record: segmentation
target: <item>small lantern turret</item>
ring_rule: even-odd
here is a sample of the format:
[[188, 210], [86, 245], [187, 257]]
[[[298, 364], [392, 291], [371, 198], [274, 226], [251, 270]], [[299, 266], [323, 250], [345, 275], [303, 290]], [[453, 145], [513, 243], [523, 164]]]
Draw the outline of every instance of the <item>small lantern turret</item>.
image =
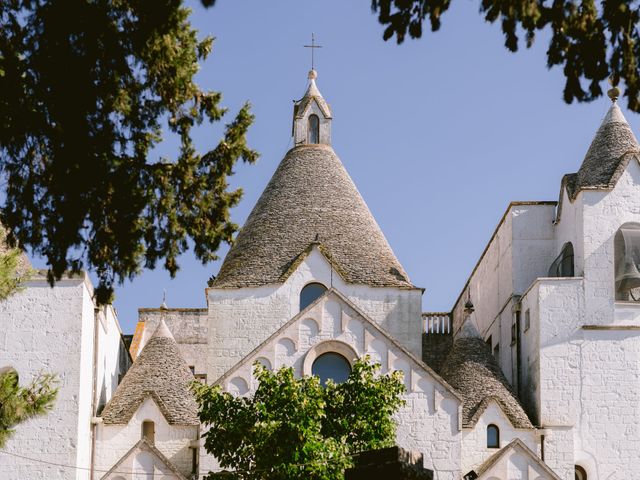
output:
[[306, 144], [331, 144], [331, 123], [332, 117], [330, 108], [320, 93], [316, 85], [317, 72], [313, 69], [308, 73], [309, 84], [304, 96], [298, 101], [294, 105], [293, 134], [295, 146]]

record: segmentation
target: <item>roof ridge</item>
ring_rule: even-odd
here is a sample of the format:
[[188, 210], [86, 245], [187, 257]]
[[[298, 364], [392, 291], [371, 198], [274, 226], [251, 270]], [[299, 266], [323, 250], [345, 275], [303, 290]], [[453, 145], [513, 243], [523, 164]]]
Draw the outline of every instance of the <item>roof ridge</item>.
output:
[[495, 399], [513, 426], [517, 428], [534, 428], [512, 387], [506, 378], [492, 353], [481, 337], [473, 335], [458, 335], [454, 341], [441, 373], [442, 377], [464, 397], [462, 425], [466, 427], [472, 427], [480, 416], [489, 399]]

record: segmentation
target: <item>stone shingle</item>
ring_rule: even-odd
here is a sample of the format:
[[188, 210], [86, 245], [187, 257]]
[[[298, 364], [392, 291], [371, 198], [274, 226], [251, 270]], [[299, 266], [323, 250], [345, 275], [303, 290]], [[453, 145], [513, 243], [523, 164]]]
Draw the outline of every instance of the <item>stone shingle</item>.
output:
[[372, 286], [413, 288], [407, 275], [392, 251], [386, 239], [338, 157], [329, 145], [301, 145], [290, 150], [280, 164], [227, 255], [217, 277], [210, 283], [213, 288], [230, 288], [251, 287], [283, 282], [300, 256], [305, 254], [313, 242], [319, 243], [322, 250], [347, 282]]
[[498, 403], [515, 428], [534, 428], [519, 402], [515, 393], [502, 372], [490, 349], [479, 335], [474, 327], [468, 319], [454, 340], [453, 347], [444, 364], [441, 375], [463, 397], [462, 422], [464, 427], [473, 427], [489, 401], [494, 400]]
[[127, 424], [145, 398], [152, 397], [170, 424], [185, 425], [199, 425], [197, 405], [189, 387], [194, 378], [186, 363], [181, 356], [177, 344], [163, 320], [147, 343], [103, 410], [102, 417], [105, 424]]

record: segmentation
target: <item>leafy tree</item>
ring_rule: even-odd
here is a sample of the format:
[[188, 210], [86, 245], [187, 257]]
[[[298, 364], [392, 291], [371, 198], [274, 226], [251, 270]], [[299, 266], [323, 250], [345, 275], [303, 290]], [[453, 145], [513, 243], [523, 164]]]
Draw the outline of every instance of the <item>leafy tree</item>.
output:
[[[7, 0], [0, 3], [0, 170], [5, 185], [0, 206], [1, 220], [10, 233], [9, 240], [47, 259], [51, 284], [67, 270], [93, 269], [98, 273], [97, 301], [110, 302], [114, 284], [134, 276], [142, 267], [153, 268], [158, 260], [164, 259], [164, 266], [173, 276], [179, 268], [176, 259], [193, 241], [195, 254], [203, 263], [217, 258], [215, 253], [222, 242], [230, 242], [237, 227], [229, 219], [229, 209], [239, 202], [241, 190], [228, 191], [227, 179], [238, 159], [253, 163], [258, 155], [246, 145], [245, 135], [253, 119], [246, 104], [227, 125], [221, 141], [202, 155], [196, 150], [192, 136], [193, 127], [218, 121], [225, 115], [219, 92], [204, 91], [193, 81], [200, 64], [212, 50], [212, 38], [198, 39], [181, 0], [63, 0]], [[170, 159], [153, 159], [153, 149], [162, 139], [162, 125], [181, 142], [178, 155]]]
[[24, 258], [21, 250], [16, 248], [15, 249], [7, 248], [5, 243], [6, 233], [2, 227], [0, 227], [0, 301], [5, 299], [20, 289], [22, 283], [28, 279], [31, 275], [31, 270], [28, 266]]
[[3, 448], [14, 431], [12, 427], [35, 416], [43, 415], [52, 408], [58, 392], [56, 376], [49, 374], [43, 374], [34, 379], [27, 387], [20, 387], [16, 370], [5, 367], [0, 370], [0, 448]]
[[323, 388], [315, 375], [296, 379], [292, 368], [284, 368], [272, 373], [257, 362], [253, 367], [259, 385], [252, 397], [237, 397], [222, 391], [220, 386], [195, 383], [193, 387], [200, 407], [200, 419], [209, 429], [205, 434], [205, 449], [216, 457], [223, 468], [230, 469], [229, 477], [245, 480], [331, 480], [343, 478], [344, 470], [352, 465], [351, 454], [364, 450], [387, 447], [394, 444], [396, 427], [392, 416], [404, 402], [400, 396], [404, 391], [401, 371], [379, 376], [380, 364], [372, 364], [366, 358], [355, 363], [351, 374], [346, 382], [338, 385], [330, 381]]
[[[516, 52], [523, 35], [527, 49], [533, 44], [537, 32], [549, 27], [551, 34], [547, 55], [547, 67], [562, 66], [566, 81], [564, 89], [564, 99], [568, 104], [573, 101], [588, 102], [602, 95], [601, 82], [609, 76], [616, 86], [621, 79], [626, 87], [624, 91], [630, 109], [640, 113], [640, 33], [638, 27], [640, 16], [640, 2], [628, 0], [519, 0], [481, 0], [479, 7], [485, 21], [493, 23], [499, 20], [505, 37], [505, 46], [511, 51]], [[386, 41], [395, 36], [397, 43], [402, 43], [406, 37], [421, 38], [423, 31], [423, 23], [428, 20], [432, 32], [440, 29], [442, 16], [450, 8], [451, 0], [372, 0], [372, 11], [377, 12], [379, 22], [385, 26], [383, 37]]]

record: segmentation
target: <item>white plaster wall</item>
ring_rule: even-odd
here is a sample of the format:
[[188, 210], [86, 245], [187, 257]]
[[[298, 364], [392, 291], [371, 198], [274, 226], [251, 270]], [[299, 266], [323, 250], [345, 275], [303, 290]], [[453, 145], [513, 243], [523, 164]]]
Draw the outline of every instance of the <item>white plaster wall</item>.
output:
[[[21, 383], [27, 383], [40, 372], [56, 372], [60, 378], [60, 391], [53, 410], [45, 416], [35, 418], [16, 427], [16, 433], [9, 441], [5, 450], [39, 460], [88, 468], [91, 442], [89, 437], [90, 415], [93, 312], [87, 278], [80, 277], [62, 280], [52, 289], [42, 277], [26, 283], [26, 288], [0, 303], [0, 365], [13, 365], [19, 373]], [[0, 454], [0, 476], [3, 480], [72, 479], [88, 479], [88, 472], [52, 466]]]
[[142, 422], [149, 419], [155, 423], [155, 445], [176, 467], [180, 472], [189, 477], [192, 470], [192, 454], [189, 446], [191, 441], [199, 439], [199, 427], [193, 426], [170, 425], [152, 399], [148, 397], [140, 406], [127, 425], [106, 425], [101, 422], [98, 426], [96, 461], [96, 468], [106, 472], [122, 458], [142, 437]]
[[574, 252], [574, 271], [576, 276], [582, 276], [584, 269], [584, 254], [583, 207], [583, 195], [579, 194], [572, 204], [565, 189], [564, 189], [561, 194], [562, 196], [562, 208], [559, 221], [555, 225], [555, 246], [556, 256], [560, 254], [561, 250], [565, 243], [570, 242], [573, 244]]
[[612, 191], [585, 191], [581, 193], [583, 202], [585, 295], [589, 300], [587, 307], [587, 324], [610, 324], [614, 317], [615, 294], [614, 289], [614, 259], [613, 238], [620, 226], [627, 222], [640, 222], [640, 167], [637, 161], [632, 159]]
[[209, 321], [208, 378], [213, 382], [299, 312], [299, 294], [303, 287], [310, 282], [320, 282], [328, 288], [332, 286], [341, 292], [368, 316], [417, 356], [421, 356], [421, 337], [422, 331], [421, 300], [422, 290], [416, 289], [377, 288], [345, 283], [316, 247], [283, 284], [253, 288], [231, 289], [208, 289]]
[[[544, 438], [545, 462], [562, 480], [575, 480], [575, 463], [583, 464], [577, 461], [574, 451], [574, 428], [570, 427], [556, 426], [552, 427], [548, 426], [544, 428], [547, 433]], [[597, 476], [594, 471], [588, 471], [588, 479], [607, 478]]]
[[515, 206], [511, 209], [512, 225], [513, 293], [520, 296], [532, 283], [537, 277], [545, 277], [552, 262], [560, 251], [555, 246], [555, 235], [553, 222], [555, 214], [555, 204], [540, 204], [534, 205]]
[[[494, 324], [514, 295], [521, 295], [538, 276], [545, 276], [554, 256], [554, 241], [553, 221], [555, 210], [555, 204], [548, 202], [525, 204], [514, 202], [508, 208], [488, 245], [481, 259], [469, 279], [469, 287], [475, 309], [474, 318], [481, 333], [485, 337], [496, 332]], [[464, 290], [454, 306], [454, 328], [457, 332], [465, 318], [463, 311], [468, 294]], [[510, 329], [511, 312], [506, 317]]]
[[489, 469], [484, 472], [480, 478], [482, 480], [499, 480], [503, 479], [514, 480], [552, 480], [552, 477], [545, 468], [527, 454], [518, 446], [511, 448], [494, 464]]
[[96, 406], [99, 413], [113, 395], [118, 385], [119, 377], [124, 375], [128, 369], [131, 363], [129, 355], [122, 339], [122, 332], [115, 312], [111, 305], [100, 309], [98, 316], [99, 323], [98, 334], [98, 350], [96, 384]]
[[[460, 477], [461, 433], [458, 428], [460, 400], [428, 370], [390, 342], [376, 329], [336, 296], [332, 295], [314, 306], [301, 318], [291, 324], [275, 338], [263, 345], [241, 364], [232, 370], [222, 381], [223, 388], [236, 394], [252, 393], [258, 385], [251, 372], [253, 363], [256, 359], [266, 359], [275, 369], [285, 366], [293, 367], [297, 375], [302, 375], [305, 358], [314, 347], [330, 340], [338, 340], [352, 347], [359, 356], [367, 354], [382, 364], [382, 373], [401, 369], [405, 374], [406, 398], [407, 404], [397, 414], [398, 425], [397, 443], [404, 448], [422, 452], [425, 457], [425, 466], [434, 470], [436, 480], [456, 480]], [[201, 460], [202, 465], [212, 465], [211, 459], [206, 457]]]
[[499, 449], [491, 448], [487, 448], [487, 425], [494, 424], [499, 428], [500, 438], [500, 444], [499, 448], [503, 448], [516, 438], [520, 439], [524, 444], [534, 452], [539, 453], [539, 448], [538, 441], [535, 434], [535, 430], [531, 429], [517, 429], [512, 426], [510, 422], [499, 407], [495, 402], [491, 402], [476, 423], [472, 429], [463, 429], [462, 438], [462, 466], [461, 471], [463, 475], [467, 473], [471, 470], [475, 470], [490, 457], [496, 453]]
[[[539, 282], [534, 282], [530, 289], [521, 297], [521, 344], [522, 366], [522, 385], [520, 391], [520, 399], [524, 407], [534, 424], [540, 424], [540, 339], [539, 294], [538, 290]], [[526, 317], [528, 311], [530, 320], [529, 327], [526, 326]]]

